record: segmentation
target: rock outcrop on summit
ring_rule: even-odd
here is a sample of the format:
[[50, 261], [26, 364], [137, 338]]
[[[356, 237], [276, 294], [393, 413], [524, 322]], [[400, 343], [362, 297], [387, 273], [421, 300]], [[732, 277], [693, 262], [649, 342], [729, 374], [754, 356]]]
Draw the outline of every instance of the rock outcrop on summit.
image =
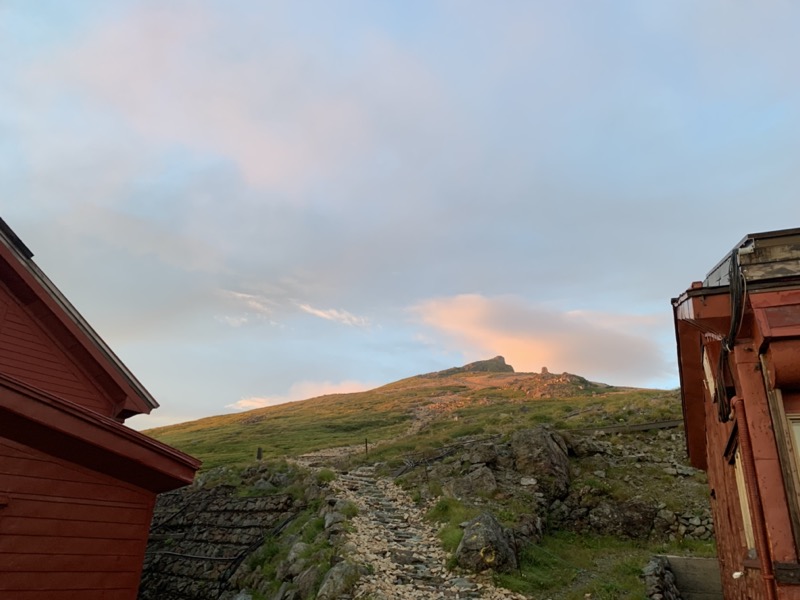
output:
[[445, 377], [461, 373], [515, 373], [514, 367], [506, 363], [503, 356], [497, 356], [491, 359], [473, 362], [460, 367], [456, 367], [433, 373], [430, 375], [437, 377]]

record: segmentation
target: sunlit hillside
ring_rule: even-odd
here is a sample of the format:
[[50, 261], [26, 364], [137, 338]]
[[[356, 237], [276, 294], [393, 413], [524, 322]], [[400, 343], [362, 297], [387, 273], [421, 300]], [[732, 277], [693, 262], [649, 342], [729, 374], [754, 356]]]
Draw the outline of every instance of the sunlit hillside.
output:
[[550, 424], [556, 428], [570, 429], [680, 418], [680, 405], [675, 391], [612, 387], [569, 374], [493, 372], [492, 361], [482, 361], [466, 367], [412, 377], [365, 392], [331, 395], [235, 414], [223, 415], [151, 430], [145, 433], [202, 459], [206, 468], [223, 465], [240, 465], [254, 459], [260, 447], [265, 458], [297, 455], [328, 448], [368, 443], [369, 449], [389, 457], [408, 451], [435, 447], [460, 436], [487, 433], [504, 433], [538, 424]]

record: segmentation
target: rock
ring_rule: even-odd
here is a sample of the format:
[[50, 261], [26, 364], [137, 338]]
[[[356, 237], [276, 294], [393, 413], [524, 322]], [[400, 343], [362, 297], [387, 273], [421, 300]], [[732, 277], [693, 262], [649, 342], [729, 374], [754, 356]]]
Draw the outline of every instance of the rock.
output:
[[254, 489], [259, 491], [266, 492], [270, 492], [276, 490], [276, 486], [266, 479], [261, 478], [253, 486]]
[[588, 520], [590, 528], [598, 533], [629, 538], [642, 538], [648, 536], [653, 527], [653, 523], [656, 512], [655, 507], [638, 500], [634, 499], [619, 503], [614, 503], [604, 500], [589, 511]]
[[476, 584], [462, 577], [461, 577], [448, 581], [449, 584], [454, 591], [462, 592], [476, 589]]
[[589, 456], [601, 454], [611, 454], [612, 448], [610, 442], [595, 439], [594, 437], [586, 437], [579, 434], [565, 432], [561, 434], [567, 446], [569, 454], [582, 458]]
[[510, 443], [514, 457], [514, 469], [522, 475], [533, 476], [538, 480], [540, 487], [549, 500], [565, 497], [569, 489], [570, 480], [567, 448], [563, 438], [556, 433], [544, 427], [538, 427], [534, 429], [517, 431], [512, 434]]
[[495, 444], [491, 443], [483, 443], [472, 447], [467, 455], [466, 460], [473, 464], [480, 464], [493, 465], [497, 462], [498, 454]]
[[525, 486], [532, 486], [537, 484], [538, 483], [537, 479], [530, 477], [522, 477], [520, 480], [520, 485]]
[[652, 600], [679, 599], [682, 597], [678, 589], [675, 584], [675, 579], [670, 567], [668, 560], [662, 556], [655, 556], [644, 569], [642, 574], [645, 584], [645, 592], [647, 599]]
[[318, 566], [312, 565], [297, 576], [294, 580], [298, 594], [302, 598], [307, 598], [311, 596], [314, 590], [317, 581], [320, 575], [320, 570]]
[[542, 518], [534, 514], [525, 514], [520, 517], [516, 526], [515, 531], [528, 542], [538, 542], [543, 538], [544, 524]]
[[297, 600], [297, 595], [296, 590], [292, 588], [290, 583], [284, 582], [280, 587], [277, 593], [273, 596], [272, 600]]
[[504, 356], [497, 356], [491, 359], [470, 363], [461, 368], [466, 372], [514, 372], [513, 366], [506, 364]]
[[461, 367], [456, 367], [437, 372], [431, 375], [438, 377], [446, 377], [460, 373], [477, 372], [515, 372], [511, 365], [506, 364], [504, 357], [497, 356], [491, 359], [473, 362]]
[[661, 519], [670, 524], [675, 523], [677, 519], [676, 515], [671, 511], [660, 505], [658, 506], [662, 508], [657, 512], [657, 518]]
[[325, 515], [324, 520], [324, 525], [325, 529], [329, 529], [333, 526], [337, 524], [342, 523], [346, 521], [346, 517], [342, 513], [334, 511], [329, 513]]
[[334, 600], [347, 593], [353, 588], [359, 577], [359, 572], [356, 566], [348, 562], [344, 561], [337, 564], [327, 572], [323, 580], [316, 598], [319, 600]]
[[278, 581], [287, 581], [296, 576], [306, 568], [308, 564], [308, 560], [301, 557], [309, 548], [308, 544], [301, 542], [296, 542], [290, 549], [285, 559], [278, 564], [276, 571], [275, 576]]
[[309, 545], [303, 542], [299, 541], [292, 545], [286, 557], [286, 561], [290, 563], [296, 562], [310, 547]]
[[492, 470], [483, 465], [463, 476], [450, 479], [443, 484], [443, 492], [450, 497], [458, 497], [471, 496], [478, 492], [484, 495], [492, 495], [497, 489], [497, 482]]
[[517, 568], [518, 562], [511, 537], [491, 513], [483, 512], [468, 523], [461, 541], [456, 551], [455, 556], [457, 563], [461, 567], [477, 573], [490, 569], [499, 572], [508, 572]]

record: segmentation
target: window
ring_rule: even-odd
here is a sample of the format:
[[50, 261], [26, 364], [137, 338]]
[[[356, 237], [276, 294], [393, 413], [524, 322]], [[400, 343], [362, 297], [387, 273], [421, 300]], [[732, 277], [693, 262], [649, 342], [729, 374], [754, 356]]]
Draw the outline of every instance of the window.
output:
[[[755, 549], [755, 541], [749, 502], [741, 458], [741, 450], [737, 448], [734, 462], [736, 483], [741, 511], [743, 520], [745, 539], [748, 550]], [[800, 425], [800, 420], [797, 424]]]

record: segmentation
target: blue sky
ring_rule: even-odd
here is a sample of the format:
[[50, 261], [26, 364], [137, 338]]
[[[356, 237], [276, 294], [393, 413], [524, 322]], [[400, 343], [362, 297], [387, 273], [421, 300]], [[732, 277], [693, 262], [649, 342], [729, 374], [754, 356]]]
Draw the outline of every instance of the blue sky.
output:
[[352, 391], [501, 354], [519, 371], [567, 371], [618, 385], [678, 386], [669, 300], [705, 274], [745, 233], [799, 226], [800, 74], [795, 64], [800, 48], [800, 10], [787, 1], [758, 6], [726, 2], [307, 2], [129, 1], [38, 3], [0, 0], [0, 213], [34, 252], [36, 260], [163, 405], [150, 417], [131, 420], [133, 427], [148, 427], [337, 391]]

